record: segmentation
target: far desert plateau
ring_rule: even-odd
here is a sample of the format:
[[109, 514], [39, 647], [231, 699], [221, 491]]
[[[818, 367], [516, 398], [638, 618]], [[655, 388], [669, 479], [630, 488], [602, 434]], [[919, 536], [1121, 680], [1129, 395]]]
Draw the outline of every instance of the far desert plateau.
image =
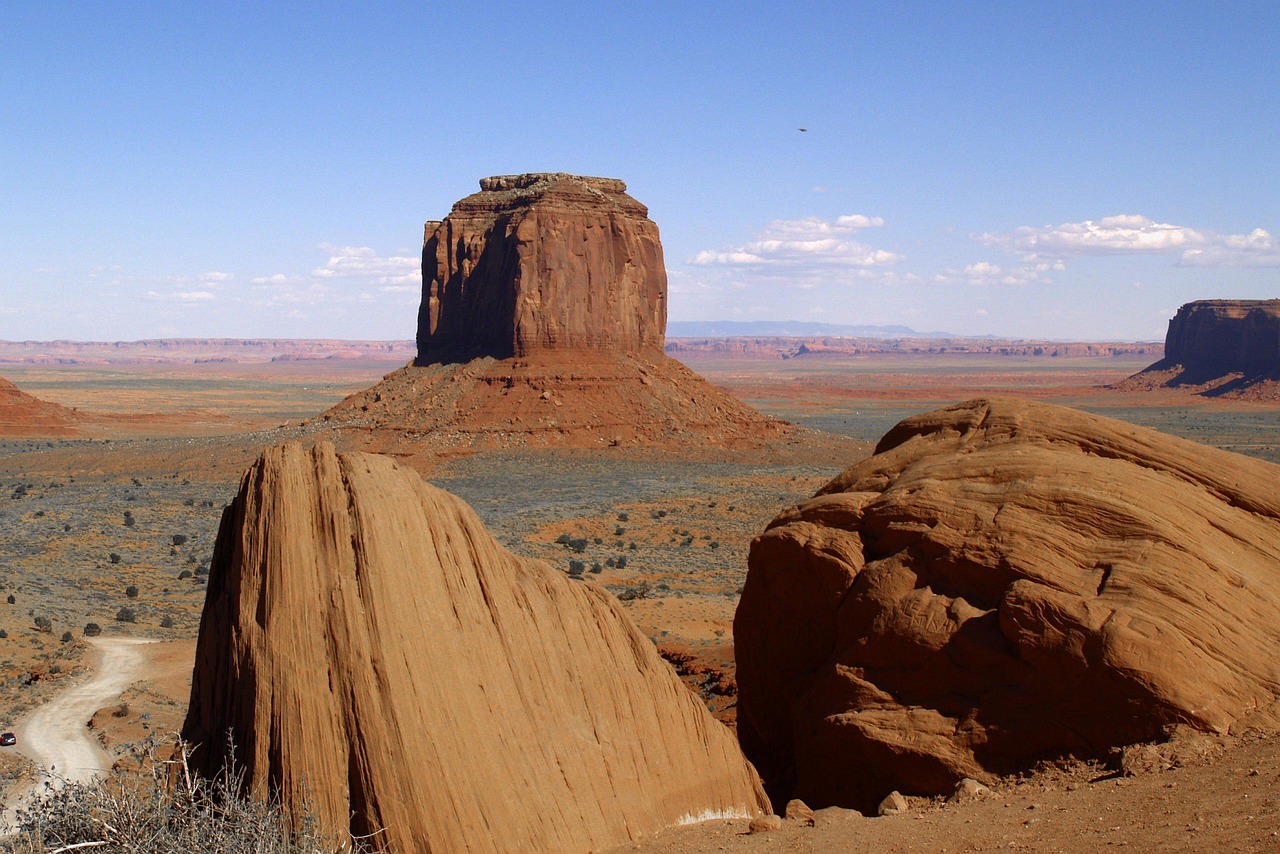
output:
[[[930, 337], [668, 338], [662, 246], [646, 208], [618, 180], [535, 172], [489, 178], [424, 231], [422, 300], [415, 341], [172, 339], [132, 342], [0, 342], [0, 729], [9, 729], [98, 667], [97, 638], [146, 638], [142, 673], [83, 723], [116, 775], [135, 775], [186, 737], [192, 772], [214, 776], [233, 759], [252, 793], [277, 792], [291, 821], [314, 820], [330, 837], [393, 851], [924, 851], [1137, 849], [1275, 851], [1280, 839], [1280, 407], [1280, 301], [1201, 300], [1180, 308], [1164, 342], [1076, 342]], [[32, 783], [36, 768], [6, 747], [0, 767], [7, 802]]]

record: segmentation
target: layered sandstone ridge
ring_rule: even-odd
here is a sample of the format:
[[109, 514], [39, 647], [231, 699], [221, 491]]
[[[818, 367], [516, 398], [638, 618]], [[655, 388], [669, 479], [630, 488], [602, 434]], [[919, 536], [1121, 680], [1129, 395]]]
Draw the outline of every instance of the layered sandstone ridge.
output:
[[504, 358], [526, 356], [541, 350], [661, 351], [666, 323], [666, 276], [658, 230], [646, 207], [627, 194], [623, 181], [558, 173], [534, 173], [481, 179], [481, 191], [458, 201], [445, 219], [426, 223], [422, 265], [423, 291], [418, 320], [418, 365], [486, 357]]
[[239, 495], [225, 512], [214, 553], [184, 736], [202, 745], [194, 760], [205, 775], [220, 770], [227, 733], [234, 735], [237, 759], [255, 790], [277, 789], [295, 817], [307, 804], [326, 830], [337, 836], [374, 833], [371, 844], [395, 851], [589, 851], [617, 845], [693, 816], [755, 814], [769, 805], [730, 732], [714, 721], [607, 592], [501, 549], [467, 505], [384, 456], [336, 453], [327, 443], [308, 450], [293, 442], [267, 451], [244, 477]]
[[780, 515], [752, 545], [748, 576], [735, 620], [740, 738], [776, 803], [797, 796], [813, 807], [836, 804], [868, 808], [891, 790], [922, 794], [949, 793], [958, 779], [1008, 772], [1059, 754], [1096, 755], [1110, 747], [1152, 739], [1176, 723], [1219, 733], [1280, 695], [1280, 492], [1280, 467], [1127, 424], [1055, 406], [1007, 400], [978, 400], [907, 419], [884, 436], [874, 455], [844, 472], [810, 500]]

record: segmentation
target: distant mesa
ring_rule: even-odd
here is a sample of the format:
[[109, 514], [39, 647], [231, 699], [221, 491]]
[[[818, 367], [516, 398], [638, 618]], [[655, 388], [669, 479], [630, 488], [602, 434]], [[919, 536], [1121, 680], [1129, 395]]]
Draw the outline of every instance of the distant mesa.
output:
[[1179, 388], [1206, 396], [1280, 401], [1280, 299], [1266, 300], [1203, 300], [1184, 304], [1169, 322], [1163, 359], [1114, 387], [1124, 390]]
[[83, 420], [79, 413], [70, 408], [42, 400], [24, 392], [7, 380], [0, 378], [0, 436], [59, 436], [76, 435]]
[[657, 226], [619, 180], [553, 172], [483, 178], [480, 191], [457, 202], [445, 220], [426, 223], [423, 255], [423, 290], [418, 319], [416, 360], [372, 388], [347, 398], [324, 414], [323, 419], [341, 430], [344, 447], [398, 453], [460, 453], [489, 448], [631, 446], [688, 449], [758, 449], [790, 438], [797, 428], [759, 414], [664, 354], [667, 284]]
[[779, 515], [752, 544], [747, 578], [734, 623], [740, 741], [776, 804], [797, 796], [813, 807], [833, 805], [870, 809], [891, 791], [922, 795], [946, 794], [964, 777], [986, 780], [1059, 755], [1097, 756], [1116, 746], [1158, 739], [1173, 725], [1222, 734], [1252, 714], [1271, 709], [1258, 725], [1273, 729], [1280, 679], [1280, 523], [1280, 466], [1058, 406], [1007, 400], [976, 400], [906, 419], [884, 436], [871, 457], [851, 467], [807, 501]]
[[392, 851], [502, 851], [583, 852], [610, 848], [694, 817], [747, 817], [770, 811], [761, 786], [730, 731], [716, 722], [628, 618], [619, 602], [603, 589], [502, 549], [468, 505], [385, 456], [337, 453], [327, 442], [310, 449], [293, 442], [270, 449], [245, 473], [238, 496], [225, 511], [213, 554], [184, 736], [200, 746], [191, 761], [201, 774], [219, 774], [229, 736], [248, 788], [259, 793], [277, 792], [295, 820], [308, 808], [327, 834], [371, 835], [369, 845]]

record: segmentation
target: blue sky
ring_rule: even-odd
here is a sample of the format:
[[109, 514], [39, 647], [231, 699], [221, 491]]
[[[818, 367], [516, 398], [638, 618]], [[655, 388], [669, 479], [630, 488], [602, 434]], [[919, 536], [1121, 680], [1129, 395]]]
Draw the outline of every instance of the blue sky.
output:
[[554, 170], [623, 178], [661, 228], [671, 286], [670, 319], [795, 319], [1027, 337], [1159, 339], [1177, 306], [1194, 298], [1280, 298], [1280, 3], [385, 3], [9, 3], [0, 38], [0, 339], [130, 339], [167, 336], [412, 338], [416, 314], [422, 221], [441, 217], [485, 175]]

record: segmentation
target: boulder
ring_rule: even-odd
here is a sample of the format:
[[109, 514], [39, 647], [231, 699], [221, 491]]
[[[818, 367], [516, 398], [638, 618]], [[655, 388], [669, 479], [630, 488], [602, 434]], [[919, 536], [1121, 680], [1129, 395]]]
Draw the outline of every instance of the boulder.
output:
[[535, 173], [482, 178], [480, 191], [457, 202], [445, 220], [426, 223], [422, 265], [423, 294], [419, 312], [417, 337], [420, 365], [490, 356], [498, 358], [525, 356], [541, 350], [662, 351], [666, 320], [666, 276], [658, 230], [646, 207], [627, 194], [622, 180], [555, 173]]
[[882, 438], [874, 455], [848, 469], [805, 502], [780, 514], [752, 544], [745, 588], [735, 617], [739, 738], [776, 804], [798, 796], [816, 808], [833, 804], [871, 810], [891, 789], [914, 795], [947, 794], [965, 776], [983, 782], [1057, 754], [1099, 755], [1116, 746], [1156, 739], [1172, 724], [1218, 733], [1280, 695], [1280, 492], [1280, 467], [1165, 435], [1156, 431], [1055, 406], [1008, 400], [977, 400], [906, 419]]
[[395, 851], [587, 851], [615, 846], [695, 816], [749, 817], [770, 809], [757, 778], [728, 730], [715, 722], [606, 591], [500, 548], [468, 506], [389, 458], [290, 443], [269, 450], [245, 473], [238, 496], [224, 513], [210, 571], [184, 738], [199, 745], [191, 761], [198, 773], [217, 775], [228, 758], [228, 738], [248, 790], [277, 793], [296, 822], [309, 810], [332, 837], [373, 834], [371, 844]]

